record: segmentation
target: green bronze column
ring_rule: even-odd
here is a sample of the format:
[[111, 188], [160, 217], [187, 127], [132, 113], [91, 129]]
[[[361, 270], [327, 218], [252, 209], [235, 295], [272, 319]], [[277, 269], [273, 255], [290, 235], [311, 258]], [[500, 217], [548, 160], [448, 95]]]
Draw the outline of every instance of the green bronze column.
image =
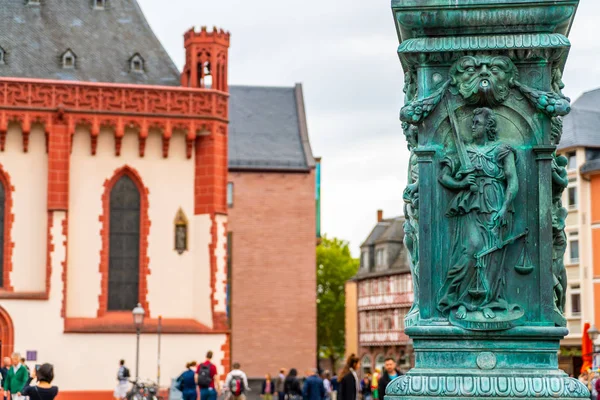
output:
[[566, 278], [563, 260], [566, 243], [564, 223], [567, 214], [560, 200], [567, 183], [566, 159], [554, 153], [562, 132], [562, 119], [570, 110], [570, 100], [562, 94], [562, 74], [570, 46], [568, 35], [579, 0], [392, 0], [393, 13], [400, 42], [398, 53], [405, 75], [405, 104], [399, 114], [410, 152], [408, 184], [404, 192], [406, 222], [404, 228], [415, 292], [415, 303], [405, 319], [406, 333], [414, 340], [415, 368], [389, 384], [385, 400], [408, 399], [518, 399], [533, 398], [578, 399], [590, 397], [587, 387], [558, 369], [559, 342], [567, 333], [564, 314]]

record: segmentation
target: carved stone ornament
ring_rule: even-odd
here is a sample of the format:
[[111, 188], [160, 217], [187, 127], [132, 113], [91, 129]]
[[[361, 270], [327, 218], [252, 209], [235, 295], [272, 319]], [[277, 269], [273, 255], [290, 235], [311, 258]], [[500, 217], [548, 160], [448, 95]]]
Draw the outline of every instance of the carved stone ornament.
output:
[[386, 399], [504, 399], [535, 398], [572, 399], [589, 398], [588, 388], [558, 369], [557, 351], [566, 333], [565, 307], [567, 280], [563, 259], [567, 242], [564, 230], [567, 212], [560, 201], [568, 182], [565, 158], [555, 153], [562, 134], [562, 117], [570, 112], [570, 99], [563, 94], [562, 74], [570, 45], [567, 37], [579, 0], [479, 0], [459, 1], [435, 0], [391, 0], [400, 45], [397, 50], [404, 72], [405, 101], [399, 115], [409, 151], [407, 185], [403, 193], [405, 242], [411, 270], [415, 300], [405, 319], [405, 332], [413, 341], [416, 367], [387, 386]]
[[174, 223], [174, 247], [178, 254], [182, 254], [188, 250], [188, 221], [182, 209], [180, 208], [177, 213]]

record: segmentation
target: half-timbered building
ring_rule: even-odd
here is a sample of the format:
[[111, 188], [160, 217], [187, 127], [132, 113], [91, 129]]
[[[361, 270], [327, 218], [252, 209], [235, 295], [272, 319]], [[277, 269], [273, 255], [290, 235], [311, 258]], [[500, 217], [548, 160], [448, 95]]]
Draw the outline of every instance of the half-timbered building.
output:
[[384, 219], [381, 209], [377, 214], [377, 223], [361, 247], [360, 267], [358, 273], [346, 287], [347, 342], [347, 352], [356, 353], [361, 360], [362, 373], [373, 372], [379, 368], [382, 372], [385, 359], [390, 357], [397, 361], [400, 368], [408, 369], [411, 364], [411, 349], [408, 336], [404, 332], [404, 320], [413, 303], [413, 285], [406, 250], [404, 246], [404, 216]]

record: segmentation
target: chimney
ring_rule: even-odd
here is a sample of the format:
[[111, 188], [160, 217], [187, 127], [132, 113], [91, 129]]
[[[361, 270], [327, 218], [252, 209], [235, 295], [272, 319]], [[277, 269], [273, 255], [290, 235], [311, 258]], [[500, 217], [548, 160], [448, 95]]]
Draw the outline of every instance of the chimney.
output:
[[383, 219], [383, 210], [379, 209], [381, 210], [377, 210], [377, 222], [381, 222]]

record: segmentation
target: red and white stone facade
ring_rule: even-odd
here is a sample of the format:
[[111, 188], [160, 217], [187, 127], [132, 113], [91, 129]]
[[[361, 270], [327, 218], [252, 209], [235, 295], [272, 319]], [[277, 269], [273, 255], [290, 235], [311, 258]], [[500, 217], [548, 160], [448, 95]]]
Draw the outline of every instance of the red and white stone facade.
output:
[[[139, 301], [146, 311], [140, 351], [140, 377], [156, 378], [158, 316], [162, 316], [162, 385], [182, 371], [186, 363], [212, 349], [219, 374], [225, 374], [230, 364], [229, 324], [226, 312], [227, 260], [227, 140], [228, 128], [227, 53], [229, 33], [190, 30], [185, 37], [189, 63], [185, 70], [185, 87], [108, 84], [17, 78], [0, 78], [0, 180], [5, 188], [4, 259], [4, 284], [0, 291], [0, 339], [2, 357], [14, 352], [37, 351], [38, 360], [52, 362], [57, 370], [55, 383], [61, 388], [61, 399], [111, 398], [119, 359], [124, 358], [134, 374], [135, 338], [131, 312], [107, 310], [109, 261], [110, 191], [117, 180], [126, 174], [135, 184], [140, 194]], [[187, 218], [187, 250], [180, 254], [174, 248], [174, 221], [180, 209]], [[211, 89], [205, 88], [196, 71], [208, 53], [215, 57]]]

